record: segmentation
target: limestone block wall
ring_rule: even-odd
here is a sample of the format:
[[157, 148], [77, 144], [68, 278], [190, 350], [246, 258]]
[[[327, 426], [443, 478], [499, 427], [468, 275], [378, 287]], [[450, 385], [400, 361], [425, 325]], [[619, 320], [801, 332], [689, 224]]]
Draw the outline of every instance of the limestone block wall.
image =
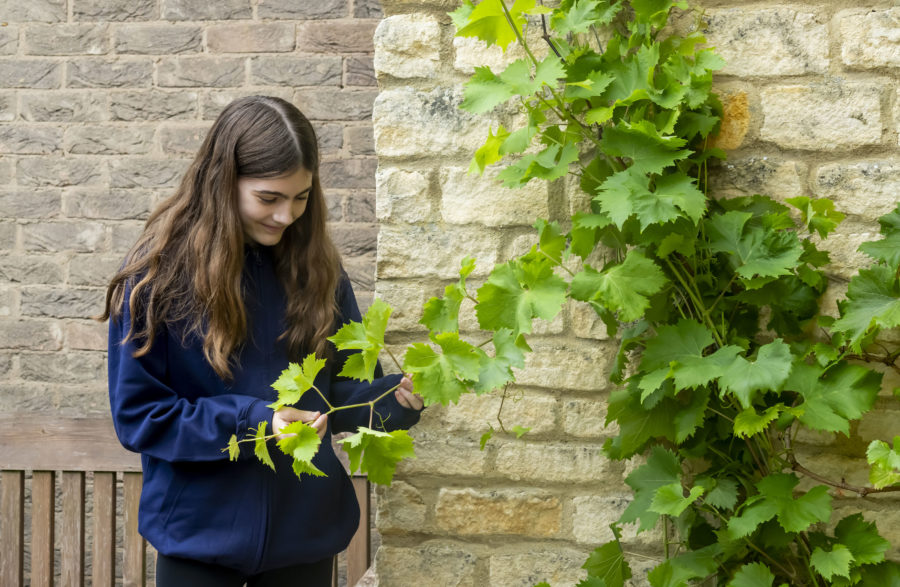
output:
[[170, 193], [220, 108], [238, 96], [261, 93], [280, 96], [296, 103], [316, 125], [324, 155], [322, 170], [333, 232], [364, 306], [371, 300], [375, 265], [374, 156], [370, 117], [377, 89], [372, 65], [373, 33], [382, 14], [379, 0], [327, 0], [312, 2], [289, 0], [0, 0], [0, 411], [52, 410], [78, 415], [107, 412], [105, 361], [106, 327], [88, 319], [102, 309], [105, 284], [139, 233], [151, 208]]
[[[535, 350], [509, 396], [464, 397], [458, 406], [429, 408], [415, 431], [418, 459], [405, 464], [392, 487], [380, 491], [377, 524], [384, 541], [376, 560], [381, 587], [413, 585], [524, 587], [546, 580], [556, 587], [575, 585], [586, 574], [580, 567], [590, 549], [612, 538], [608, 525], [628, 506], [627, 465], [605, 460], [599, 447], [614, 431], [603, 427], [608, 372], [615, 345], [587, 309], [570, 305], [555, 322], [543, 325], [528, 339]], [[702, 0], [706, 35], [729, 63], [716, 79], [729, 118], [717, 142], [730, 156], [715, 174], [715, 190], [722, 195], [765, 193], [782, 198], [803, 195], [831, 198], [849, 216], [832, 241], [832, 303], [863, 259], [855, 247], [878, 232], [875, 219], [893, 208], [900, 197], [900, 8], [892, 1], [782, 0], [778, 1]], [[454, 280], [460, 258], [475, 254], [478, 267], [469, 281], [476, 288], [495, 263], [530, 247], [534, 216], [562, 220], [587, 200], [572, 182], [536, 183], [516, 192], [466, 173], [471, 155], [487, 135], [488, 123], [511, 125], [513, 114], [501, 109], [489, 116], [475, 117], [458, 109], [464, 82], [477, 64], [498, 65], [514, 57], [467, 39], [456, 39], [447, 12], [457, 7], [455, 0], [384, 0], [385, 17], [375, 32], [375, 66], [380, 91], [373, 110], [377, 160], [375, 213], [379, 223], [376, 293], [394, 307], [391, 340], [398, 348], [424, 338], [419, 319], [423, 302]], [[866, 470], [859, 466], [866, 443], [876, 438], [888, 440], [899, 432], [900, 407], [887, 390], [900, 385], [896, 376], [888, 376], [878, 409], [845, 439], [829, 436], [805, 438], [809, 467], [854, 484], [866, 484]], [[861, 500], [835, 494], [837, 514], [862, 510], [900, 550], [900, 501], [890, 497]], [[480, 451], [479, 438], [498, 417], [506, 424], [532, 428], [522, 440], [498, 434]], [[631, 550], [660, 556], [659, 536], [626, 528], [624, 536]], [[463, 326], [474, 341], [481, 341], [472, 315]], [[653, 564], [634, 557], [633, 567], [644, 570]], [[691, 26], [688, 17], [676, 26]]]

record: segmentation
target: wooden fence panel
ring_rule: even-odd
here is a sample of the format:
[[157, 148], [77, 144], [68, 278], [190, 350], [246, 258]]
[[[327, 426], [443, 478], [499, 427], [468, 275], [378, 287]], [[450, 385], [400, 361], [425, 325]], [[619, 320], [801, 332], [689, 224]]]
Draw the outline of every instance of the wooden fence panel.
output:
[[112, 472], [95, 472], [93, 483], [93, 530], [92, 565], [92, 586], [97, 587], [115, 587], [115, 547], [116, 525], [116, 474]]
[[24, 587], [24, 514], [25, 494], [24, 471], [2, 471], [2, 497], [0, 497], [0, 522], [2, 522], [2, 534], [0, 534], [0, 585], [12, 587]]
[[62, 518], [60, 542], [61, 562], [61, 583], [66, 587], [84, 587], [85, 559], [85, 473], [65, 471], [62, 475]]

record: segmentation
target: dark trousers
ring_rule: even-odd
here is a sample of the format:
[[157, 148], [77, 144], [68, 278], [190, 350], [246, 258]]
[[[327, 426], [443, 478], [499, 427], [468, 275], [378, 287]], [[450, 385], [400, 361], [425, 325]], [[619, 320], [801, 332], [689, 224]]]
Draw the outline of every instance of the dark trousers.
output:
[[333, 558], [329, 558], [313, 563], [301, 564], [268, 571], [255, 575], [247, 576], [233, 569], [211, 564], [159, 554], [157, 559], [156, 576], [156, 587], [243, 587], [246, 583], [247, 587], [331, 587], [332, 577]]

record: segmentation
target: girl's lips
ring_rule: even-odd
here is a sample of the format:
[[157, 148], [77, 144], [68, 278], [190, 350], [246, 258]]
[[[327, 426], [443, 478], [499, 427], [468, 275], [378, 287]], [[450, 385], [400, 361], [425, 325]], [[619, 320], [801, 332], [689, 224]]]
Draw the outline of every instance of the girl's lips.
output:
[[284, 227], [280, 226], [272, 226], [264, 224], [259, 224], [267, 231], [271, 233], [275, 233], [280, 232], [284, 230]]

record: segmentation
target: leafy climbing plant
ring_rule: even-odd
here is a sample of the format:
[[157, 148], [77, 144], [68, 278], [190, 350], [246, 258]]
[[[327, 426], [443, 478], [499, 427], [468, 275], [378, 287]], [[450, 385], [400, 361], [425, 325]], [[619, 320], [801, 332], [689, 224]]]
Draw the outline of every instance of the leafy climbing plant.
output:
[[[803, 464], [794, 444], [801, 430], [844, 434], [876, 403], [885, 369], [899, 370], [900, 351], [881, 334], [900, 325], [900, 206], [880, 219], [881, 238], [859, 247], [872, 261], [852, 279], [835, 317], [821, 311], [820, 301], [827, 287], [828, 253], [819, 246], [844, 218], [828, 200], [799, 196], [777, 200], [766, 195], [720, 199], [708, 189], [709, 160], [726, 154], [707, 145], [720, 127], [723, 108], [712, 90], [713, 73], [725, 64], [697, 30], [682, 35], [668, 25], [671, 11], [687, 9], [686, 2], [671, 0], [562, 0], [552, 10], [531, 0], [464, 2], [451, 16], [459, 34], [506, 50], [515, 42], [523, 55], [498, 72], [479, 66], [466, 85], [462, 108], [477, 114], [517, 111], [518, 128], [493, 127], [471, 162], [472, 173], [503, 163], [498, 179], [509, 188], [574, 176], [591, 204], [566, 219], [537, 219], [535, 245], [525, 254], [497, 265], [476, 291], [466, 284], [476, 260], [462, 259], [458, 280], [425, 304], [421, 322], [429, 331], [427, 340], [407, 346], [401, 362], [386, 350], [383, 337], [391, 308], [377, 299], [361, 323], [349, 323], [331, 338], [339, 350], [354, 350], [341, 375], [370, 381], [383, 350], [412, 380], [427, 405], [456, 403], [463, 394], [505, 390], [524, 363], [534, 319], [552, 320], [569, 300], [590, 305], [620, 344], [611, 378], [619, 387], [608, 397], [607, 424], [616, 423], [619, 433], [603, 446], [608, 458], [637, 461], [626, 481], [635, 496], [613, 528], [615, 539], [597, 548], [584, 564], [589, 576], [578, 587], [619, 587], [632, 576], [619, 526], [634, 523], [640, 532], [663, 526], [658, 564], [647, 575], [652, 586], [671, 586], [712, 581], [733, 586], [894, 584], [900, 581], [900, 566], [884, 558], [891, 545], [858, 513], [834, 521], [830, 488], [861, 495], [900, 490], [900, 444], [875, 441], [867, 447], [871, 486], [857, 487], [818, 474]], [[369, 426], [343, 442], [355, 470], [366, 471], [374, 482], [390, 483], [397, 463], [414, 452], [406, 431], [380, 432]], [[280, 394], [273, 407], [293, 404], [311, 390], [324, 362], [311, 355], [288, 368], [273, 386]], [[319, 443], [312, 427], [297, 422], [276, 444], [294, 459], [297, 476], [321, 474], [311, 463]], [[473, 342], [460, 335], [460, 307], [468, 298], [485, 339]], [[252, 436], [229, 444], [235, 458], [239, 442], [253, 442], [258, 459], [271, 466], [265, 422]], [[379, 399], [353, 406], [330, 406], [329, 411], [372, 408]], [[541, 33], [541, 51], [528, 42], [531, 27]], [[482, 447], [494, 432], [493, 427], [482, 438]], [[528, 429], [510, 429], [519, 438]]]

